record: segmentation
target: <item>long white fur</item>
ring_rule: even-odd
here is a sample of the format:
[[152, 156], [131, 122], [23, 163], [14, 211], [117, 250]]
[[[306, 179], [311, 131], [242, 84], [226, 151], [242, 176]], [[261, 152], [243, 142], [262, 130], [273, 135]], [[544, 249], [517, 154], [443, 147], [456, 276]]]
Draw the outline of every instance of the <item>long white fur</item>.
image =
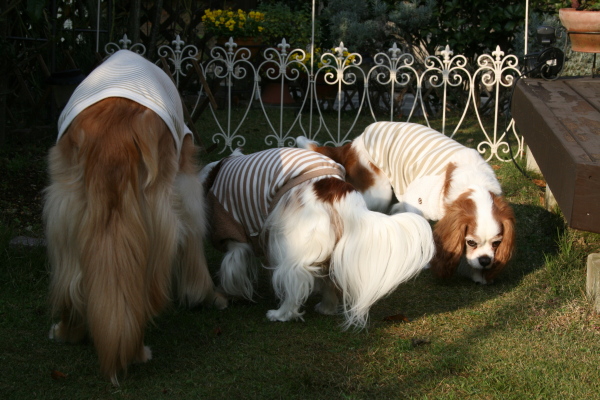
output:
[[[389, 177], [371, 167], [374, 163], [365, 147], [362, 135], [360, 135], [351, 142], [352, 149], [358, 157], [358, 162], [368, 169], [373, 180], [372, 185], [362, 192], [366, 205], [370, 210], [393, 214], [408, 212], [418, 214], [431, 221], [438, 221], [444, 217], [447, 205], [452, 203], [464, 193], [471, 191], [471, 197], [477, 206], [479, 237], [486, 240], [476, 252], [469, 249], [465, 252], [467, 265], [461, 265], [458, 272], [469, 277], [475, 282], [486, 284], [482, 268], [479, 264], [479, 257], [487, 254], [493, 261], [495, 252], [491, 247], [492, 240], [501, 230], [500, 223], [492, 217], [492, 200], [490, 192], [501, 196], [502, 190], [491, 166], [486, 162], [476, 150], [465, 148], [456, 152], [448, 161], [456, 166], [451, 176], [451, 183], [448, 187], [448, 191], [444, 197], [444, 186], [447, 182], [445, 174], [437, 175], [427, 175], [416, 179], [408, 185], [404, 194], [397, 196], [398, 203], [393, 203], [394, 195]], [[316, 150], [320, 146], [317, 142], [310, 140], [303, 136], [298, 136], [296, 142], [299, 148]]]
[[[323, 293], [323, 299], [316, 307], [317, 311], [328, 314], [336, 312], [338, 299], [335, 291], [341, 292], [342, 309], [345, 317], [344, 328], [352, 326], [362, 328], [367, 324], [369, 310], [375, 302], [393, 291], [397, 286], [418, 274], [433, 256], [435, 250], [430, 226], [426, 220], [417, 215], [409, 213], [389, 216], [368, 210], [361, 194], [353, 190], [332, 204], [318, 200], [313, 185], [318, 179], [338, 179], [321, 177], [300, 184], [285, 194], [267, 218], [261, 235], [267, 244], [265, 249], [267, 261], [272, 272], [272, 283], [280, 304], [279, 308], [267, 311], [267, 317], [272, 321], [286, 321], [303, 318], [301, 308], [318, 283]], [[253, 254], [248, 244], [231, 242], [221, 266], [221, 285], [228, 293], [248, 295], [253, 261]], [[205, 178], [213, 165], [209, 165], [200, 173], [200, 179]]]

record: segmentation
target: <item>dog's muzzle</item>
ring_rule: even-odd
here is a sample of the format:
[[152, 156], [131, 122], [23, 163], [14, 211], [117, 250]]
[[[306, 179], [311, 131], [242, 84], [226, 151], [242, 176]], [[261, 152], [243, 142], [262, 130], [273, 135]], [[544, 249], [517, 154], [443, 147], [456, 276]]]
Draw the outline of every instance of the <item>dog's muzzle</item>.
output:
[[492, 261], [490, 257], [488, 256], [482, 256], [478, 258], [478, 261], [482, 268], [484, 269], [490, 266]]

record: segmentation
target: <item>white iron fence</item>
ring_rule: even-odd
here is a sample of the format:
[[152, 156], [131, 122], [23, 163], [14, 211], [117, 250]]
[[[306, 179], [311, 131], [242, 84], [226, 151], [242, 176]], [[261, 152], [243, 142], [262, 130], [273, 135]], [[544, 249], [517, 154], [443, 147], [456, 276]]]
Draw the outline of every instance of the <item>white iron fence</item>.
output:
[[[215, 133], [203, 131], [201, 140], [207, 147], [212, 146], [223, 152], [246, 144], [242, 128], [250, 112], [263, 114], [268, 127], [263, 138], [267, 146], [295, 146], [295, 136], [300, 134], [328, 145], [342, 145], [361, 132], [365, 126], [358, 126], [359, 117], [367, 115], [369, 122], [419, 119], [429, 126], [433, 115], [442, 127], [437, 129], [452, 137], [459, 131], [468, 113], [473, 113], [482, 132], [476, 148], [488, 160], [510, 161], [509, 143], [518, 147], [516, 153], [521, 158], [525, 141], [516, 132], [513, 120], [501, 119], [508, 112], [512, 84], [519, 74], [518, 57], [504, 53], [499, 47], [491, 53], [479, 56], [473, 66], [464, 55], [454, 55], [449, 46], [419, 62], [395, 45], [385, 53], [378, 53], [368, 61], [357, 53], [350, 53], [343, 43], [328, 52], [312, 54], [302, 49], [291, 49], [285, 39], [275, 48], [264, 49], [259, 57], [253, 54], [250, 47], [239, 46], [232, 37], [224, 45], [212, 47], [208, 60], [200, 63], [198, 49], [192, 45], [186, 45], [178, 36], [171, 46], [165, 45], [158, 48], [159, 62], [169, 71], [180, 91], [192, 92], [195, 102], [188, 106], [193, 121], [200, 112], [210, 112], [217, 126]], [[140, 44], [131, 45], [131, 41], [125, 36], [119, 42], [106, 44], [105, 52], [109, 55], [122, 48], [145, 54], [146, 49]], [[449, 113], [453, 113], [453, 127], [447, 127]], [[267, 94], [275, 95], [275, 99], [269, 98]]]

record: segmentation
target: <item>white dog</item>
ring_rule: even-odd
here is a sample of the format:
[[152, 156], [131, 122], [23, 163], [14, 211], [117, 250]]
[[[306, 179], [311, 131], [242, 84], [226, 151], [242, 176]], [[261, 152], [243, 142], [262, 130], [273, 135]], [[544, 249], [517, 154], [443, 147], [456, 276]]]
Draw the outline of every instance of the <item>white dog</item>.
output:
[[144, 346], [145, 325], [161, 311], [169, 300], [174, 274], [182, 303], [193, 305], [204, 301], [222, 308], [227, 304], [225, 299], [217, 296], [207, 268], [203, 245], [205, 218], [202, 186], [197, 181], [197, 168], [194, 158], [196, 149], [189, 131], [183, 121], [182, 105], [176, 87], [163, 71], [137, 54], [124, 50], [116, 53], [97, 68], [79, 85], [59, 118], [59, 136], [49, 155], [50, 184], [45, 193], [44, 215], [51, 268], [50, 298], [53, 311], [61, 320], [50, 329], [50, 339], [79, 343], [88, 333], [97, 351], [102, 374], [118, 385], [118, 374], [134, 361], [145, 361], [151, 358], [150, 348]]
[[344, 166], [347, 172], [346, 180], [362, 193], [370, 210], [392, 213], [407, 211], [417, 213], [432, 221], [437, 221], [433, 232], [436, 245], [436, 254], [431, 263], [432, 270], [440, 277], [449, 277], [455, 272], [465, 254], [468, 266], [464, 272], [475, 282], [488, 283], [503, 269], [511, 257], [514, 246], [514, 216], [511, 208], [502, 196], [502, 190], [493, 170], [477, 151], [463, 146], [452, 139], [428, 127], [413, 123], [391, 122], [377, 122], [368, 126], [363, 133], [350, 143], [340, 147], [323, 147], [301, 136], [296, 139], [298, 147], [314, 150], [331, 158]]
[[269, 268], [273, 270], [272, 283], [280, 302], [279, 309], [268, 311], [267, 316], [271, 321], [285, 321], [302, 318], [300, 309], [314, 288], [316, 280], [322, 280], [323, 298], [316, 308], [321, 314], [337, 313], [340, 296], [345, 319], [345, 326], [365, 327], [369, 310], [376, 301], [419, 272], [433, 256], [434, 250], [431, 228], [425, 219], [412, 213], [389, 216], [368, 210], [362, 197], [352, 186], [343, 180], [344, 170], [340, 165], [317, 153], [300, 149], [280, 148], [247, 155], [236, 152], [232, 156], [206, 166], [201, 172], [200, 179], [205, 185], [212, 223], [211, 235], [215, 246], [226, 252], [220, 271], [221, 285], [226, 293], [251, 299], [253, 295], [254, 256], [264, 254]]

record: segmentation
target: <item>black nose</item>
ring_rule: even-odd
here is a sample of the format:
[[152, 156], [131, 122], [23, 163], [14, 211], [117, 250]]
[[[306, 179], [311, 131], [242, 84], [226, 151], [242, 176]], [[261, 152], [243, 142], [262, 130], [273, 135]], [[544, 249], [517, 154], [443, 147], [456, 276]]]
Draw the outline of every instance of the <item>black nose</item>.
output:
[[480, 256], [478, 260], [480, 265], [483, 267], [485, 267], [489, 266], [491, 262], [491, 258], [487, 256]]

